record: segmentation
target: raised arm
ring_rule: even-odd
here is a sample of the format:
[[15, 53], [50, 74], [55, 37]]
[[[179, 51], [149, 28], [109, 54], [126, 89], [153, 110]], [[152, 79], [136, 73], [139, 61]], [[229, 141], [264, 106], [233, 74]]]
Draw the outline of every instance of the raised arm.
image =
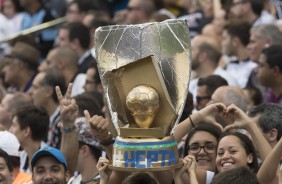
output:
[[60, 116], [62, 127], [62, 133], [61, 150], [63, 153], [66, 159], [68, 166], [68, 168], [72, 176], [76, 168], [77, 164], [78, 148], [78, 138], [75, 123], [75, 119], [77, 118], [78, 114], [78, 107], [74, 99], [71, 98], [72, 86], [71, 82], [68, 86], [67, 92], [66, 93], [64, 97], [62, 94], [60, 89], [57, 85], [56, 88], [56, 93], [59, 100], [60, 106]]
[[219, 114], [223, 114], [225, 111], [225, 105], [221, 103], [215, 103], [217, 104], [212, 104], [207, 106], [201, 110], [192, 114], [191, 116], [187, 118], [176, 126], [173, 134], [176, 141], [178, 142], [195, 126], [201, 121], [205, 121], [213, 124], [221, 129], [222, 129], [222, 126], [215, 121], [215, 115]]
[[[279, 177], [280, 173], [281, 172], [279, 168], [282, 155], [282, 140], [281, 137], [278, 143], [277, 143], [273, 149], [269, 154], [264, 161], [257, 174], [257, 177], [260, 183], [277, 184], [278, 182]], [[278, 172], [273, 172], [276, 171]]]
[[231, 129], [243, 129], [247, 130], [250, 135], [251, 135], [253, 143], [254, 143], [259, 153], [261, 159], [264, 160], [270, 152], [272, 148], [263, 135], [261, 131], [257, 125], [252, 119], [248, 117], [246, 113], [243, 112], [243, 111], [233, 104], [229, 106], [228, 105], [226, 112], [226, 116], [230, 116], [234, 118], [235, 120], [233, 124], [226, 126], [224, 130], [227, 131]]
[[84, 113], [90, 128], [91, 128], [92, 133], [100, 143], [103, 147], [103, 148], [106, 152], [109, 159], [111, 160], [112, 158], [112, 153], [113, 143], [113, 138], [109, 131], [109, 120], [106, 119], [101, 116], [95, 115], [92, 117], [90, 117], [89, 111], [85, 110]]

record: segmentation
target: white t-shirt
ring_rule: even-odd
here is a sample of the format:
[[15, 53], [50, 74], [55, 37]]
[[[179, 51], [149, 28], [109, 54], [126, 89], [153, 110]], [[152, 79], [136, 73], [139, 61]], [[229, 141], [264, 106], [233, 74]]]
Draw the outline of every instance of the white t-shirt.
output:
[[207, 173], [206, 178], [206, 184], [210, 184], [213, 178], [215, 173], [210, 171], [207, 171], [206, 175]]
[[250, 60], [246, 61], [241, 61], [238, 63], [229, 63], [226, 68], [226, 70], [232, 77], [236, 79], [239, 87], [241, 88], [245, 88], [247, 84], [249, 78], [253, 69], [257, 67], [257, 64], [254, 62]]
[[72, 97], [80, 94], [84, 92], [85, 90], [83, 86], [85, 85], [86, 78], [86, 74], [81, 73], [79, 74], [75, 77], [75, 78], [73, 82], [73, 87], [71, 97], [72, 95]]

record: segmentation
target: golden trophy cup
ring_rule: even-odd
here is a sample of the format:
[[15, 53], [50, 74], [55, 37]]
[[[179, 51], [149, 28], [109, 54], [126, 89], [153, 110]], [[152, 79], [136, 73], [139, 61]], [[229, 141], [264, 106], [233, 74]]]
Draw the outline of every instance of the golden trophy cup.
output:
[[157, 171], [171, 169], [180, 166], [180, 161], [178, 153], [177, 143], [174, 139], [173, 134], [174, 127], [178, 122], [183, 110], [188, 91], [188, 87], [190, 76], [190, 43], [188, 26], [185, 20], [171, 20], [158, 23], [151, 23], [135, 25], [119, 25], [102, 27], [96, 30], [95, 35], [95, 47], [99, 71], [104, 89], [106, 100], [111, 113], [113, 125], [114, 125], [118, 135], [115, 141], [113, 151], [112, 169], [130, 171]]
[[141, 128], [149, 128], [153, 122], [154, 118], [156, 114], [159, 109], [159, 96], [156, 90], [150, 86], [148, 85], [138, 85], [130, 91], [126, 98], [126, 103], [127, 107], [130, 111], [134, 119], [136, 124]]

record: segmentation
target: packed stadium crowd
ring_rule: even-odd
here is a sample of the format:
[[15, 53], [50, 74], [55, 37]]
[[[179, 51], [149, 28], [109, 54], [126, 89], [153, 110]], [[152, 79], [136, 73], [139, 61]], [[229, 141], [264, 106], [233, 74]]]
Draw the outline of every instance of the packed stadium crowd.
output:
[[[47, 183], [85, 184], [89, 183], [112, 184], [137, 184], [142, 183], [151, 184], [211, 184], [282, 184], [282, 13], [282, 0], [277, 0], [0, 0], [0, 183], [6, 184]], [[104, 88], [99, 73], [99, 67], [94, 37], [95, 30], [102, 26], [142, 24], [172, 20], [185, 20], [189, 29], [191, 44], [190, 49], [191, 57], [190, 61], [191, 73], [188, 93], [180, 120], [173, 132], [173, 137], [177, 141], [181, 163], [179, 167], [154, 171], [146, 170], [139, 172], [116, 170], [110, 167], [113, 157], [113, 145], [118, 134], [112, 122], [111, 108], [104, 95]]]

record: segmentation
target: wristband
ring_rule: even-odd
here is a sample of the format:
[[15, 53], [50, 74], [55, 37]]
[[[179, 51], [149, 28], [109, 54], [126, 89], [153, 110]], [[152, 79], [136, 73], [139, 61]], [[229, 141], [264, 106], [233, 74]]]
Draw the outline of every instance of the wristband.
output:
[[98, 140], [99, 143], [104, 146], [108, 146], [114, 143], [115, 141], [112, 137], [112, 135], [109, 139], [105, 140], [102, 141]]
[[70, 127], [62, 127], [63, 132], [68, 133], [75, 131], [76, 131], [76, 126], [74, 125]]
[[193, 127], [194, 129], [195, 127], [195, 126], [190, 116], [189, 115], [189, 119]]

